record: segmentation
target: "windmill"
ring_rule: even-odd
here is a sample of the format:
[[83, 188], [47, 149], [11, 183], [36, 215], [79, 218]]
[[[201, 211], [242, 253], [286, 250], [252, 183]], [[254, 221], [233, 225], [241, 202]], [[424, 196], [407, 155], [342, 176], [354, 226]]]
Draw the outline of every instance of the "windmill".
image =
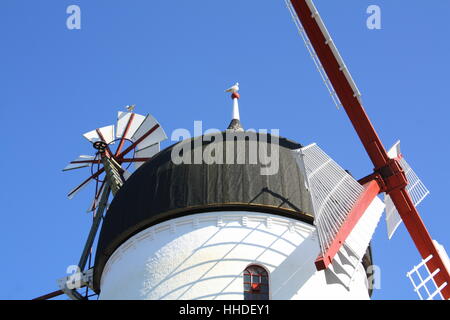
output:
[[[205, 297], [299, 299], [315, 297], [342, 298], [369, 298], [368, 267], [371, 263], [367, 248], [383, 211], [386, 206], [389, 238], [393, 235], [400, 222], [404, 222], [423, 258], [422, 262], [409, 273], [417, 292], [425, 287], [428, 299], [438, 295], [449, 298], [447, 257], [443, 248], [431, 239], [415, 208], [429, 192], [401, 155], [399, 142], [389, 151], [385, 150], [363, 108], [359, 92], [312, 2], [308, 0], [285, 1], [337, 106], [342, 106], [349, 116], [375, 167], [373, 173], [357, 181], [315, 144], [304, 146], [288, 139], [265, 133], [249, 137], [240, 124], [238, 84], [229, 89], [233, 103], [233, 118], [227, 130], [214, 136], [207, 134], [180, 142], [161, 151], [125, 184], [131, 163], [140, 166], [159, 151], [159, 142], [167, 137], [154, 118], [133, 114], [134, 106], [119, 114], [117, 127], [107, 126], [83, 134], [96, 150], [94, 155], [81, 155], [63, 170], [90, 168], [90, 176], [69, 192], [70, 199], [90, 183], [96, 181], [96, 191], [89, 211], [95, 211], [94, 220], [78, 266], [80, 273], [59, 280], [61, 290], [40, 298], [48, 298], [63, 293], [74, 299], [84, 299], [75, 289], [86, 286], [98, 293], [100, 299], [177, 299]], [[247, 161], [231, 166], [223, 161], [211, 161], [227, 145], [226, 135], [231, 133], [251, 151], [250, 141], [255, 142], [260, 150], [278, 150], [280, 169], [270, 179], [257, 174], [266, 164]], [[175, 163], [170, 155], [181, 150], [185, 159], [207, 154], [208, 163]], [[95, 266], [86, 270], [86, 264], [102, 218], [103, 223], [96, 249]], [[430, 274], [417, 285], [412, 278], [420, 268], [425, 268]], [[115, 198], [103, 219], [110, 192], [115, 193], [122, 192]], [[344, 286], [335, 286], [336, 282], [327, 276], [333, 273]], [[426, 284], [431, 281], [436, 287], [431, 293]], [[233, 259], [228, 259], [230, 243], [233, 247]], [[384, 205], [377, 196], [381, 193], [385, 194]], [[292, 245], [278, 246], [280, 239]], [[199, 266], [209, 266], [206, 274]], [[275, 248], [280, 254], [274, 255], [269, 252]], [[238, 160], [237, 152], [233, 153], [231, 159]]]
[[[87, 167], [91, 167], [91, 175], [85, 180], [70, 191], [67, 198], [71, 199], [79, 192], [93, 181], [99, 182], [100, 175], [106, 171], [108, 174], [108, 165], [116, 168], [120, 176], [118, 180], [126, 180], [131, 174], [127, 169], [120, 166], [123, 164], [134, 163], [136, 169], [158, 152], [160, 147], [159, 143], [167, 138], [163, 130], [155, 119], [150, 115], [145, 116], [134, 113], [134, 106], [127, 106], [128, 112], [118, 112], [118, 116], [116, 132], [114, 125], [111, 125], [95, 129], [84, 134], [83, 135], [93, 146], [98, 152], [93, 156], [89, 155], [81, 155], [76, 159], [68, 164], [62, 171], [67, 171]], [[97, 208], [99, 197], [105, 186], [105, 182], [103, 179], [101, 187], [97, 191], [92, 204], [87, 211], [91, 212]], [[132, 144], [123, 149], [127, 141]], [[117, 147], [113, 153], [112, 146], [117, 144]], [[132, 156], [128, 155], [133, 151]]]
[[[68, 198], [71, 199], [89, 184], [95, 182], [96, 186], [93, 200], [87, 212], [94, 212], [93, 222], [85, 245], [78, 264], [78, 269], [75, 274], [58, 280], [61, 290], [37, 299], [48, 298], [64, 293], [74, 299], [84, 299], [75, 289], [84, 286], [88, 286], [92, 275], [92, 270], [84, 271], [91, 253], [91, 249], [106, 208], [110, 192], [115, 195], [126, 180], [131, 176], [130, 165], [134, 164], [136, 170], [160, 151], [160, 142], [168, 138], [163, 129], [154, 117], [149, 114], [145, 116], [134, 112], [135, 105], [125, 107], [127, 112], [118, 111], [117, 126], [111, 125], [95, 129], [83, 134], [96, 151], [94, 155], [81, 155], [67, 165], [62, 171], [69, 171], [84, 168], [90, 168], [90, 176], [74, 188], [68, 194]], [[67, 285], [76, 281], [80, 282], [72, 287]]]
[[[316, 261], [317, 270], [322, 270], [330, 267], [340, 251], [357, 245], [355, 239], [351, 239], [355, 229], [367, 227], [373, 232], [376, 224], [365, 221], [364, 211], [371, 199], [384, 192], [387, 215], [388, 234], [391, 238], [398, 224], [403, 221], [423, 260], [408, 274], [420, 299], [424, 298], [418, 291], [425, 288], [428, 300], [439, 294], [445, 299], [450, 299], [450, 263], [443, 247], [432, 239], [419, 214], [416, 207], [428, 193], [428, 191], [400, 153], [400, 144], [396, 143], [391, 150], [386, 151], [363, 106], [361, 95], [321, 18], [312, 0], [285, 0], [286, 4], [313, 60], [336, 105], [344, 108], [369, 157], [374, 165], [373, 173], [359, 180], [363, 188], [350, 210], [340, 217], [332, 210], [322, 210], [316, 219], [316, 224], [321, 242], [321, 252]], [[429, 275], [423, 279], [418, 271], [422, 266]], [[313, 195], [313, 202], [321, 204], [321, 195]], [[416, 272], [420, 283], [415, 282], [412, 276]], [[427, 282], [432, 282], [432, 292], [427, 287]], [[314, 153], [309, 155], [314, 159]]]

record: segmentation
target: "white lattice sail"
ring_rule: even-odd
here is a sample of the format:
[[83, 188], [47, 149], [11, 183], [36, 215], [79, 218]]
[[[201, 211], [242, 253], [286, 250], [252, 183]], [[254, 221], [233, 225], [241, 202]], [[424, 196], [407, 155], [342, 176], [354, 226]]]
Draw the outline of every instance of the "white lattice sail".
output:
[[[445, 300], [441, 292], [449, 284], [445, 282], [441, 286], [437, 286], [433, 278], [442, 270], [437, 269], [431, 273], [426, 264], [434, 256], [430, 255], [425, 259], [422, 260], [418, 265], [414, 266], [412, 270], [407, 273], [407, 276], [410, 280], [420, 300], [433, 300], [437, 298], [443, 300]], [[433, 241], [438, 250], [438, 252], [447, 269], [450, 270], [450, 260], [443, 246], [439, 244], [435, 239]]]
[[312, 144], [301, 149], [303, 156], [304, 165], [309, 186], [314, 210], [315, 222], [319, 235], [322, 253], [325, 253], [349, 213], [364, 189], [364, 188], [327, 155], [316, 145], [316, 144]]
[[[312, 144], [296, 151], [297, 162], [306, 179], [313, 203], [315, 221], [322, 254], [326, 252], [357, 201], [363, 192], [365, 188], [315, 144]], [[331, 266], [336, 273], [346, 273], [349, 281], [352, 278], [356, 267], [364, 255], [384, 209], [384, 204], [377, 196], [354, 227], [335, 259], [338, 263]]]
[[[393, 146], [388, 152], [388, 156], [393, 159], [400, 157], [400, 164], [405, 172], [408, 183], [406, 190], [410, 196], [415, 206], [419, 205], [429, 193], [429, 191], [403, 157], [401, 157], [400, 147], [400, 141], [397, 141]], [[389, 196], [385, 194], [384, 200], [386, 207], [386, 221], [388, 236], [390, 240], [399, 226], [401, 224], [402, 220], [394, 204]]]

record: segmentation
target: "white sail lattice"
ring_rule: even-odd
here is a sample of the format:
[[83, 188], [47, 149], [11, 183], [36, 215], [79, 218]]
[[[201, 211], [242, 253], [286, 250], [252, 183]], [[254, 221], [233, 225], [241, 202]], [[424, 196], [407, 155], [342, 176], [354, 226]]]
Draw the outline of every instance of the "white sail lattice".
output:
[[[315, 143], [300, 149], [301, 156], [296, 158], [303, 162], [300, 167], [304, 167], [314, 209], [315, 223], [319, 236], [322, 253], [325, 253], [352, 209], [364, 190], [364, 187], [342, 168], [322, 150]], [[366, 250], [379, 219], [381, 211], [384, 207], [377, 197], [378, 200], [374, 206], [374, 210], [368, 211], [373, 212], [373, 216], [363, 216], [346, 241], [347, 246], [351, 248], [357, 255], [362, 257]]]
[[[442, 294], [442, 290], [449, 284], [445, 282], [445, 283], [440, 286], [437, 286], [434, 280], [435, 276], [442, 270], [437, 269], [431, 273], [427, 266], [427, 262], [434, 257], [431, 255], [421, 261], [418, 265], [414, 266], [412, 270], [407, 273], [407, 276], [410, 280], [414, 288], [414, 290], [418, 295], [420, 300], [431, 300], [438, 299], [445, 300]], [[444, 247], [435, 240], [433, 240], [434, 244], [438, 250], [440, 257], [443, 261], [446, 268], [450, 271], [450, 259]]]

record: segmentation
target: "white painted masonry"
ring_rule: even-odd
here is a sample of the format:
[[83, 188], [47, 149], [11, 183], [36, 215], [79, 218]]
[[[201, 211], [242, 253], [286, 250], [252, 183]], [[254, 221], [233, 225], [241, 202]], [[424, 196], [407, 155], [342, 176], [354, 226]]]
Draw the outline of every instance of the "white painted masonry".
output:
[[190, 215], [170, 220], [151, 227], [137, 234], [121, 245], [109, 259], [102, 274], [100, 299], [243, 299], [243, 271], [250, 264], [262, 265], [269, 273], [270, 299], [369, 299], [366, 274], [361, 264], [358, 268], [349, 290], [336, 279], [330, 272], [316, 271], [314, 262], [320, 250], [314, 226], [292, 219], [270, 214], [251, 212], [224, 211]]

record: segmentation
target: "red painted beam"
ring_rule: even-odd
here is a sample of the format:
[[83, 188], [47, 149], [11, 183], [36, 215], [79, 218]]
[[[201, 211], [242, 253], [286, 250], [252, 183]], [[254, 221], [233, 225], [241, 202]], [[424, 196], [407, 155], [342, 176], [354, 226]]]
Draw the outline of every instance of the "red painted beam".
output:
[[133, 113], [132, 112], [123, 133], [118, 147], [114, 155], [116, 157], [119, 155], [125, 142], [125, 138], [134, 119], [135, 114]]
[[325, 37], [305, 0], [292, 0], [291, 2], [314, 49], [327, 75], [349, 118], [375, 167], [376, 168], [383, 167], [389, 159], [388, 155], [371, 122], [359, 100], [354, 96], [354, 92], [330, 46], [326, 41]]
[[441, 292], [445, 299], [450, 299], [450, 270], [447, 269], [445, 264], [439, 254], [439, 252], [434, 243], [429, 233], [412, 201], [412, 200], [405, 188], [399, 188], [391, 191], [389, 194], [413, 241], [420, 254], [423, 259], [427, 258], [430, 254], [434, 257], [428, 261], [427, 266], [430, 272], [433, 273], [437, 268], [441, 271], [434, 276], [434, 281], [439, 288], [442, 284], [447, 283], [447, 285]]
[[351, 232], [374, 199], [380, 193], [380, 187], [376, 181], [373, 180], [368, 182], [364, 186], [364, 190], [356, 202], [342, 226], [340, 228], [336, 236], [324, 255], [320, 254], [316, 260], [315, 263], [317, 270], [323, 270], [327, 268], [329, 264], [331, 264], [335, 256], [340, 249]]
[[137, 147], [138, 144], [140, 143], [157, 129], [161, 126], [158, 124], [157, 124], [154, 126], [138, 139], [131, 145], [126, 149], [118, 155], [118, 159], [116, 160], [119, 160], [132, 150]]
[[96, 131], [101, 141], [105, 143], [106, 145], [106, 150], [105, 150], [108, 157], [111, 157], [113, 154], [110, 149], [108, 144], [105, 139], [103, 135], [99, 129], [96, 129]]
[[312, 12], [308, 4], [309, 0], [291, 0], [292, 5], [328, 77], [368, 155], [374, 165], [375, 175], [381, 177], [384, 190], [390, 195], [410, 235], [423, 259], [426, 259], [430, 254], [434, 256], [427, 264], [431, 273], [439, 267], [440, 271], [434, 278], [438, 287], [447, 282], [447, 285], [442, 292], [445, 299], [450, 299], [450, 270], [447, 270], [421, 218], [405, 188], [407, 182], [403, 172], [399, 166], [398, 161], [394, 159], [390, 159], [375, 130], [358, 98], [354, 96], [354, 91], [331, 47], [317, 21], [316, 13]]

